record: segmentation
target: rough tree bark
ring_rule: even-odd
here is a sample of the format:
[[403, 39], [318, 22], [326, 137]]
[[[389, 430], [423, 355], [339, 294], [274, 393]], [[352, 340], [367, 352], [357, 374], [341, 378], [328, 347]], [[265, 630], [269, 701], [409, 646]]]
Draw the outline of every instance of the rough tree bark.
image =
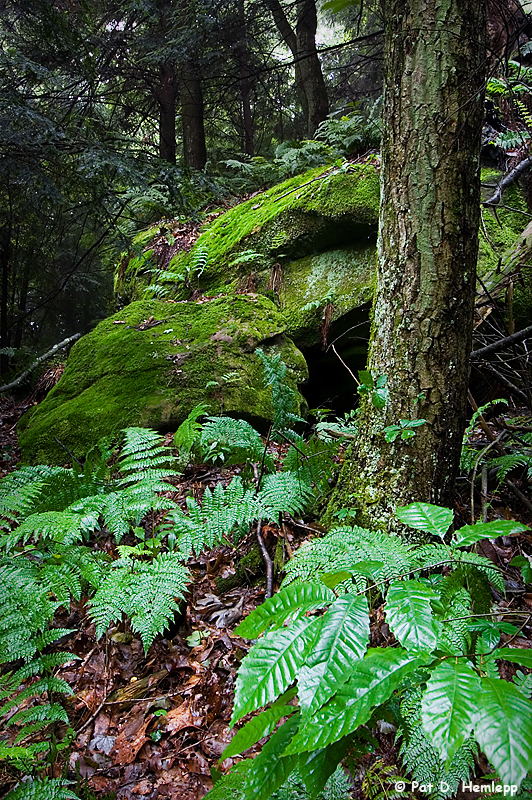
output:
[[[360, 433], [345, 462], [325, 519], [331, 522], [333, 512], [341, 506], [358, 506], [358, 524], [396, 529], [395, 508], [415, 500], [447, 505], [451, 502], [465, 421], [472, 333], [479, 218], [479, 152], [483, 113], [483, 78], [485, 66], [485, 1], [473, 0], [386, 0], [385, 87], [379, 250], [368, 367], [374, 378], [385, 374], [390, 396], [383, 411], [375, 409], [367, 396], [361, 402]], [[386, 443], [383, 428], [403, 420], [426, 419], [410, 439]]]

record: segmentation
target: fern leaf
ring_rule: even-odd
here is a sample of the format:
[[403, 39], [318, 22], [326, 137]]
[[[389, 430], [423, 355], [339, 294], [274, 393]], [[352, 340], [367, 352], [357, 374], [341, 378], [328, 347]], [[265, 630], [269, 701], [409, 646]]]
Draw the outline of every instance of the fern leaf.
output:
[[274, 519], [279, 513], [300, 514], [307, 508], [309, 502], [313, 497], [312, 486], [305, 483], [302, 475], [289, 472], [281, 472], [265, 476], [262, 480], [258, 500], [264, 509], [264, 517]]
[[66, 788], [72, 782], [61, 779], [40, 778], [42, 779], [32, 779], [22, 782], [5, 797], [5, 800], [79, 800], [78, 795]]

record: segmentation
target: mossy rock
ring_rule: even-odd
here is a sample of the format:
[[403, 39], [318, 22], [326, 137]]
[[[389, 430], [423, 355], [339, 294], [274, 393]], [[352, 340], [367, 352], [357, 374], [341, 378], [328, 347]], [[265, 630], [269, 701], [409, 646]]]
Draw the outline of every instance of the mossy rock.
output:
[[274, 304], [264, 296], [247, 294], [184, 302], [141, 301], [133, 303], [100, 324], [73, 347], [64, 373], [59, 382], [40, 405], [21, 420], [19, 438], [24, 461], [35, 463], [62, 463], [68, 459], [63, 448], [55, 440], [55, 436], [77, 457], [81, 457], [101, 438], [129, 426], [144, 426], [164, 430], [174, 430], [200, 401], [208, 402], [211, 414], [227, 413], [255, 420], [270, 420], [272, 416], [271, 390], [263, 385], [261, 363], [253, 351], [259, 346], [272, 355], [279, 352], [288, 369], [289, 381], [294, 389], [308, 377], [304, 358], [284, 332], [284, 322]]
[[[169, 270], [189, 275], [189, 290], [226, 291], [255, 283], [258, 292], [267, 293], [271, 269], [276, 262], [286, 263], [307, 256], [343, 247], [347, 243], [366, 242], [368, 238], [376, 235], [378, 223], [379, 191], [379, 176], [374, 164], [370, 163], [351, 165], [346, 169], [334, 167], [314, 169], [279, 184], [224, 213], [206, 226], [192, 249], [188, 253], [180, 252], [170, 262]], [[141, 297], [148, 285], [156, 279], [149, 258], [149, 243], [143, 238], [146, 249], [144, 261], [138, 255], [125, 267], [123, 262], [117, 270], [118, 283], [127, 296]], [[172, 286], [170, 296], [181, 299], [184, 288], [182, 284]]]

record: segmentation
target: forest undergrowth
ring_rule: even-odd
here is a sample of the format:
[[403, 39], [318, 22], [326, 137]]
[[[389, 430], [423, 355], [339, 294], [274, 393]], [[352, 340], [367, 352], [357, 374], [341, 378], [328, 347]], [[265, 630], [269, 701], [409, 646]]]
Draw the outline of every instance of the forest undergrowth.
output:
[[[283, 381], [283, 363], [263, 356], [265, 379], [272, 389], [276, 416], [269, 436], [261, 436], [247, 423], [229, 418], [207, 418], [199, 405], [174, 435], [129, 428], [118, 441], [103, 441], [84, 460], [61, 468], [17, 467], [16, 420], [29, 401], [2, 400], [0, 505], [3, 520], [0, 538], [0, 660], [2, 664], [0, 720], [1, 796], [10, 800], [71, 798], [199, 798], [212, 788], [212, 799], [378, 798], [466, 796], [461, 781], [516, 783], [527, 796], [532, 756], [531, 692], [532, 545], [530, 500], [532, 418], [506, 398], [476, 410], [464, 441], [462, 475], [453, 510], [418, 503], [399, 511], [402, 521], [426, 540], [411, 546], [353, 525], [354, 508], [339, 511], [337, 530], [325, 535], [318, 518], [356, 428], [356, 419], [322, 418], [302, 437], [292, 395]], [[470, 700], [480, 697], [480, 681], [486, 702], [479, 720]], [[337, 714], [337, 706], [355, 709], [350, 718]], [[364, 670], [381, 681], [364, 684]], [[358, 693], [366, 697], [360, 708], [351, 698]]]

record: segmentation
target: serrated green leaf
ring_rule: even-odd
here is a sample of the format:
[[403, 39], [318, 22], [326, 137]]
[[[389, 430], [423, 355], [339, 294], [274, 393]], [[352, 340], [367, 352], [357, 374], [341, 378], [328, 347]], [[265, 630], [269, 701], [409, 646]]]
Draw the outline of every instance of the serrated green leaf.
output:
[[504, 647], [497, 649], [493, 654], [494, 659], [500, 659], [519, 664], [532, 669], [532, 650], [517, 648]]
[[337, 690], [340, 685], [345, 682], [351, 673], [353, 662], [363, 657], [369, 641], [369, 611], [366, 597], [347, 594], [337, 599], [321, 619], [321, 626], [309, 652], [306, 661], [299, 674], [298, 691], [301, 707], [305, 717], [312, 716]]
[[415, 529], [424, 531], [440, 537], [441, 538], [446, 534], [453, 520], [453, 512], [449, 509], [431, 504], [418, 502], [396, 509], [396, 516], [404, 523]]
[[316, 581], [304, 583], [292, 584], [277, 593], [255, 609], [240, 623], [235, 632], [244, 638], [252, 639], [258, 637], [273, 621], [278, 628], [293, 613], [299, 610], [310, 610], [324, 607], [335, 599], [335, 595], [324, 583]]
[[429, 587], [414, 580], [402, 580], [393, 582], [390, 586], [386, 597], [385, 610], [387, 622], [399, 642], [406, 647], [421, 650], [433, 650], [436, 646], [438, 639], [438, 633], [437, 624], [432, 615], [431, 601], [435, 599], [436, 595]]
[[429, 654], [412, 654], [401, 648], [375, 648], [369, 650], [365, 657], [352, 663], [352, 675], [346, 683], [342, 684], [334, 697], [314, 715], [312, 719], [303, 724], [299, 732], [287, 750], [287, 754], [314, 750], [324, 747], [350, 734], [369, 719], [375, 707], [385, 702], [401, 682], [405, 676], [430, 660]]
[[505, 784], [519, 785], [532, 767], [532, 707], [528, 698], [523, 695], [515, 685], [498, 678], [481, 678], [481, 692], [478, 698], [478, 712], [475, 721], [475, 732], [477, 741]]
[[253, 760], [251, 768], [247, 771], [245, 789], [245, 800], [267, 800], [276, 789], [283, 785], [297, 764], [298, 759], [296, 755], [284, 756], [287, 746], [296, 734], [300, 720], [299, 715], [293, 715], [273, 735], [263, 748], [260, 754]]
[[321, 619], [315, 620], [306, 618], [297, 620], [288, 627], [268, 633], [253, 647], [243, 661], [237, 676], [232, 723], [236, 722], [246, 714], [258, 709], [277, 698], [281, 694], [293, 683], [305, 658], [313, 631], [307, 631], [312, 624], [321, 623]]
[[346, 754], [351, 742], [351, 737], [346, 737], [325, 748], [308, 753], [304, 753], [300, 755], [298, 764], [300, 773], [311, 800], [315, 800]]
[[477, 707], [477, 700], [480, 689], [480, 681], [478, 676], [464, 660], [457, 659], [453, 661], [444, 661], [433, 670], [422, 699], [422, 717], [423, 727], [431, 743], [448, 766], [454, 755], [470, 735], [474, 725], [474, 718]]
[[246, 750], [262, 738], [270, 734], [278, 721], [285, 716], [289, 716], [294, 713], [296, 709], [294, 706], [282, 705], [279, 706], [275, 705], [270, 708], [263, 711], [252, 719], [238, 731], [220, 757], [220, 762], [229, 757], [240, 754]]
[[493, 520], [495, 521], [464, 526], [454, 533], [453, 542], [455, 546], [462, 547], [470, 545], [487, 538], [492, 539], [502, 536], [509, 536], [514, 533], [528, 530], [527, 526], [512, 520]]

